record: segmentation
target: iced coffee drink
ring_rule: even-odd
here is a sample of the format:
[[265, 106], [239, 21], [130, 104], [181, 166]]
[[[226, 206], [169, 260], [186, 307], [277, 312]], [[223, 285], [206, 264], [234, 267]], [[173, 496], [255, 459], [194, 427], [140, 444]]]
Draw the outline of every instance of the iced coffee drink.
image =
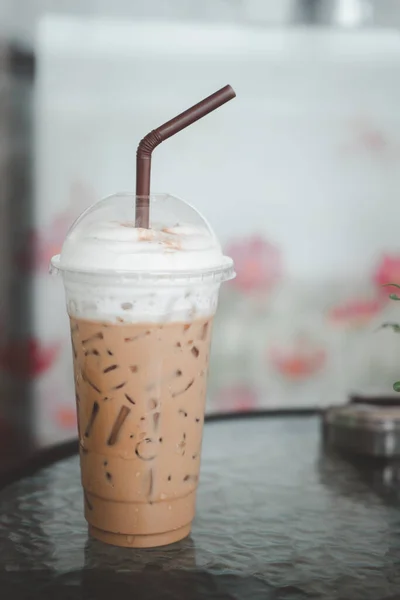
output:
[[223, 255], [215, 235], [199, 213], [184, 202], [166, 195], [151, 197], [152, 228], [140, 229], [129, 219], [136, 196], [116, 195], [97, 204], [80, 218], [69, 232], [60, 256], [52, 261], [63, 276], [70, 319], [79, 434], [80, 456], [85, 512], [91, 534], [98, 539], [120, 546], [144, 547], [168, 544], [188, 535], [194, 517], [196, 489], [198, 485], [208, 366], [213, 317], [216, 309], [220, 283], [233, 276], [232, 261]]

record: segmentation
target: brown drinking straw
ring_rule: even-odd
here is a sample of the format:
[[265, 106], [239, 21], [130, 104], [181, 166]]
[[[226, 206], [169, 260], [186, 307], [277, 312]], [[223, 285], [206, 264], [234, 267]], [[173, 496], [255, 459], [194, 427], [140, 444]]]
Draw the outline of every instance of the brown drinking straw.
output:
[[136, 210], [135, 221], [136, 227], [149, 228], [149, 205], [150, 185], [151, 163], [152, 152], [160, 143], [169, 138], [216, 109], [236, 96], [235, 92], [229, 84], [221, 89], [149, 133], [140, 141], [137, 151], [136, 200]]

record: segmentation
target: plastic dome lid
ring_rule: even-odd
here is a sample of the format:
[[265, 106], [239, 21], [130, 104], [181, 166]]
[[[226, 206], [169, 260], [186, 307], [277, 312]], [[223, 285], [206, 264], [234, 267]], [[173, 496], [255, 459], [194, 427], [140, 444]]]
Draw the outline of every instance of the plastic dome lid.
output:
[[52, 271], [98, 275], [114, 275], [145, 278], [162, 277], [190, 277], [223, 281], [234, 277], [233, 261], [224, 255], [216, 236], [208, 223], [197, 210], [182, 200], [167, 194], [155, 194], [150, 197], [150, 229], [137, 228], [134, 221], [136, 196], [132, 193], [118, 193], [96, 203], [89, 208], [77, 219], [68, 232], [60, 254], [52, 258]]

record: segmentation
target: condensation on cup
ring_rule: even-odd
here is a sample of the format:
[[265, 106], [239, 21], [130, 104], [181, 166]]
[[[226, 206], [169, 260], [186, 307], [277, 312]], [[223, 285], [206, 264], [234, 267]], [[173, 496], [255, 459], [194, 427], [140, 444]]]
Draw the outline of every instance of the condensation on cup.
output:
[[167, 194], [151, 195], [150, 200], [150, 225], [149, 229], [137, 228], [133, 217], [137, 200], [135, 194], [121, 193], [102, 200], [86, 211], [71, 227], [60, 254], [52, 259], [52, 271], [61, 273], [65, 288], [67, 309], [70, 318], [78, 421], [80, 458], [85, 511], [91, 535], [105, 542], [121, 546], [146, 547], [165, 545], [179, 540], [188, 535], [195, 512], [196, 491], [198, 484], [211, 333], [221, 283], [234, 277], [233, 260], [224, 256], [214, 232], [199, 212], [185, 202]]

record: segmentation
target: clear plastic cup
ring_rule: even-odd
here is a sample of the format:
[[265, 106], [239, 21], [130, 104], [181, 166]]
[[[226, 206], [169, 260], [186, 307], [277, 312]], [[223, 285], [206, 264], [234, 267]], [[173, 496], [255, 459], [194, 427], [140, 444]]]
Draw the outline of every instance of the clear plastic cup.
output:
[[121, 546], [146, 547], [165, 545], [179, 540], [189, 534], [194, 514], [199, 473], [209, 354], [213, 317], [216, 312], [220, 283], [235, 276], [232, 260], [224, 256], [213, 231], [201, 215], [187, 203], [166, 194], [155, 195], [150, 198], [151, 229], [136, 229], [134, 223], [136, 197], [132, 194], [118, 194], [99, 202], [84, 212], [68, 232], [61, 254], [52, 259], [52, 269], [63, 276], [71, 328], [78, 423], [81, 472], [85, 503], [85, 514], [91, 535], [108, 543]]

